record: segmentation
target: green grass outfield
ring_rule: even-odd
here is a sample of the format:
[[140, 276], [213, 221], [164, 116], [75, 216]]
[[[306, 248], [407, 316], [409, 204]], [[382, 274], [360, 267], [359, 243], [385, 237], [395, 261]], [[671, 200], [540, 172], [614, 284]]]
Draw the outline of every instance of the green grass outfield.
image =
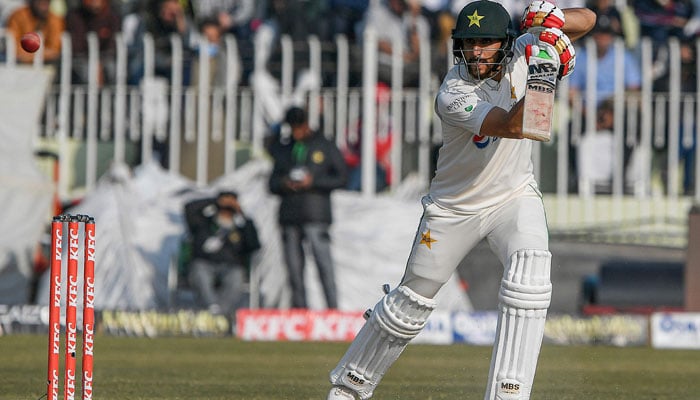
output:
[[[325, 399], [329, 385], [326, 376], [347, 348], [347, 343], [247, 342], [231, 338], [128, 338], [97, 335], [95, 342], [95, 363], [94, 400], [121, 399], [224, 399], [228, 400]], [[650, 348], [578, 347], [544, 346], [532, 398], [539, 400], [547, 399], [684, 400], [700, 400], [700, 351], [655, 350]], [[481, 399], [489, 367], [490, 348], [460, 345], [444, 346], [415, 344], [408, 347], [375, 392], [374, 399], [424, 400], [440, 399]], [[0, 399], [40, 399], [46, 392], [47, 339], [45, 335], [12, 335], [0, 337]]]

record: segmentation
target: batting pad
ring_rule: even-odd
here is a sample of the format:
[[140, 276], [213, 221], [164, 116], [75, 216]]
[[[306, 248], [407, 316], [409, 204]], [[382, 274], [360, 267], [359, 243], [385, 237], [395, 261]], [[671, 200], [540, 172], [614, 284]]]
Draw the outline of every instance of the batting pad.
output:
[[488, 385], [484, 400], [525, 400], [529, 399], [543, 336], [546, 316], [551, 298], [551, 284], [550, 279], [551, 253], [545, 250], [520, 250], [512, 254], [509, 265], [505, 268], [499, 295], [499, 316], [489, 375]]
[[374, 390], [387, 370], [397, 359], [411, 339], [418, 335], [425, 325], [430, 314], [436, 306], [436, 301], [417, 294], [407, 287], [401, 285], [387, 294], [376, 305], [368, 320], [360, 330], [344, 356], [330, 375], [330, 380], [333, 385], [342, 385], [355, 391], [362, 400], [370, 399]]

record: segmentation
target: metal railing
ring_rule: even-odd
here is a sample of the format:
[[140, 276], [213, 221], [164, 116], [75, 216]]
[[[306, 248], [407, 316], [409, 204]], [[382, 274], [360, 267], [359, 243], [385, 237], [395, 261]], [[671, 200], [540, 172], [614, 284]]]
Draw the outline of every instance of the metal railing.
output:
[[[443, 72], [431, 70], [431, 44], [427, 38], [422, 38], [418, 87], [404, 87], [402, 57], [393, 56], [391, 84], [385, 89], [377, 85], [377, 54], [376, 35], [368, 29], [360, 46], [341, 36], [324, 47], [333, 49], [331, 63], [318, 38], [311, 36], [302, 46], [308, 59], [308, 69], [295, 68], [295, 44], [285, 35], [277, 42], [264, 32], [256, 36], [254, 69], [247, 86], [240, 85], [242, 66], [235, 37], [225, 37], [227, 79], [223, 85], [209, 84], [209, 63], [205, 52], [198, 54], [197, 86], [183, 84], [184, 56], [182, 40], [176, 36], [171, 37], [172, 75], [168, 81], [154, 75], [154, 42], [150, 34], [144, 35], [144, 75], [139, 86], [127, 85], [127, 48], [123, 36], [116, 36], [116, 73], [113, 86], [98, 83], [99, 52], [95, 33], [89, 34], [88, 83], [79, 85], [71, 82], [71, 42], [69, 34], [63, 34], [60, 73], [47, 98], [39, 143], [53, 143], [58, 150], [60, 163], [59, 194], [65, 199], [93, 189], [105, 163], [147, 162], [157, 155], [172, 172], [187, 174], [202, 186], [221, 174], [230, 173], [249, 157], [265, 157], [264, 140], [290, 103], [307, 104], [311, 122], [342, 147], [360, 143], [362, 154], [362, 191], [368, 196], [375, 195], [376, 140], [390, 138], [391, 188], [395, 189], [408, 177], [417, 177], [426, 187], [433, 169], [433, 151], [441, 142], [440, 126], [433, 109], [433, 100]], [[587, 238], [628, 229], [633, 234], [620, 234], [626, 238], [670, 235], [673, 246], [684, 245], [685, 220], [690, 204], [700, 202], [696, 176], [700, 176], [696, 127], [700, 117], [698, 89], [681, 87], [679, 42], [673, 38], [669, 43], [670, 91], [662, 93], [653, 92], [651, 62], [654, 50], [650, 41], [644, 37], [638, 50], [643, 84], [638, 93], [626, 93], [622, 85], [622, 65], [616, 64], [615, 115], [611, 149], [612, 165], [609, 181], [604, 189], [570, 167], [581, 142], [588, 133], [582, 127], [596, 125], [595, 85], [589, 85], [582, 97], [570, 96], [566, 79], [559, 85], [555, 139], [548, 143], [536, 143], [533, 154], [536, 174], [545, 193], [549, 222], [553, 232]], [[279, 45], [280, 73], [276, 77], [266, 68], [271, 54]], [[17, 65], [13, 42], [6, 37], [6, 66]], [[85, 146], [85, 162], [76, 163], [70, 146]], [[359, 68], [363, 84], [359, 87], [349, 86], [349, 75]], [[327, 72], [334, 76], [334, 86], [323, 86], [322, 75]], [[595, 55], [595, 43], [590, 40], [579, 44]], [[611, 73], [590, 68], [587, 80], [595, 83], [595, 73]], [[615, 46], [619, 61], [625, 46], [620, 39]], [[43, 68], [41, 49], [34, 62], [34, 68]], [[84, 182], [76, 182], [75, 175], [84, 176]], [[690, 182], [684, 187], [680, 182], [687, 177]], [[212, 160], [222, 159], [216, 166]]]

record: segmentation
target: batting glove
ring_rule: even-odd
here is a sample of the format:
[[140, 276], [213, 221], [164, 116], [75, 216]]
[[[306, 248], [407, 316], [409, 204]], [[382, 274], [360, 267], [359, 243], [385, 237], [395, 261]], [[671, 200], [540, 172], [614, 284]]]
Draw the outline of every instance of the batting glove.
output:
[[522, 32], [528, 32], [533, 33], [541, 31], [547, 28], [554, 28], [561, 29], [565, 22], [565, 17], [563, 11], [554, 4], [547, 1], [533, 1], [525, 10], [521, 19], [520, 28]]
[[558, 65], [559, 55], [554, 47], [547, 43], [541, 42], [538, 44], [527, 45], [525, 49], [525, 59], [528, 64], [531, 56], [538, 56], [542, 57], [541, 51], [543, 51], [547, 54], [543, 58], [548, 58], [552, 60]]
[[560, 64], [558, 79], [561, 79], [569, 75], [573, 72], [575, 65], [575, 50], [568, 36], [560, 30], [556, 28], [548, 28], [538, 34], [539, 43], [541, 48], [543, 44], [551, 45], [555, 50], [559, 60]]

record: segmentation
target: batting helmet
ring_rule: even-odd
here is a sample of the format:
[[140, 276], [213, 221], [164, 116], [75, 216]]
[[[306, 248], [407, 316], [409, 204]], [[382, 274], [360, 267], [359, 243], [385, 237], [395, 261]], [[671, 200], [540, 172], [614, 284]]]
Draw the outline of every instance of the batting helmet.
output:
[[514, 40], [517, 34], [512, 25], [512, 21], [510, 16], [506, 9], [499, 3], [487, 0], [479, 0], [467, 4], [460, 12], [456, 21], [455, 27], [452, 31], [453, 47], [453, 52], [457, 61], [464, 60], [463, 45], [463, 39], [485, 38], [502, 39], [502, 43], [497, 64], [502, 65], [509, 62], [513, 54], [512, 51]]
[[456, 21], [456, 25], [452, 32], [452, 39], [479, 38], [513, 38], [517, 35], [512, 26], [511, 17], [505, 8], [499, 3], [487, 0], [479, 0], [467, 4], [460, 12]]

